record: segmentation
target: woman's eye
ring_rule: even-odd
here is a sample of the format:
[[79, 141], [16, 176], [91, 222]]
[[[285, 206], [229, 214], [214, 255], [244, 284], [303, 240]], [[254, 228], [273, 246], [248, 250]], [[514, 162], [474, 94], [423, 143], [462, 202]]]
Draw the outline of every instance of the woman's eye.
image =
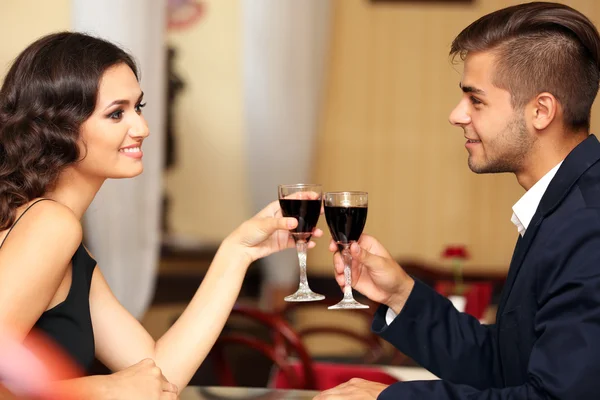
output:
[[137, 113], [141, 113], [143, 108], [146, 106], [146, 103], [138, 103], [140, 104], [136, 105], [136, 109], [135, 107]]
[[117, 110], [108, 115], [110, 119], [120, 120], [122, 116], [124, 111], [122, 110]]

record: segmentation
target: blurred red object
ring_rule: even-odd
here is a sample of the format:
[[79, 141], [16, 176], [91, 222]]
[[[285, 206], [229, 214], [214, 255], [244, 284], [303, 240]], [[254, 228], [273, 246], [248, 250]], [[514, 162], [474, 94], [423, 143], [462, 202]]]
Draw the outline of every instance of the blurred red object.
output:
[[455, 258], [465, 260], [469, 258], [469, 255], [465, 245], [451, 245], [446, 247], [442, 254], [442, 258]]
[[444, 280], [436, 282], [435, 287], [436, 291], [446, 297], [454, 295], [465, 296], [465, 307], [464, 312], [473, 316], [478, 319], [481, 319], [490, 303], [493, 289], [493, 284], [490, 282], [475, 282], [467, 284], [463, 283], [462, 262], [470, 257], [465, 245], [448, 245], [441, 254], [442, 258], [452, 260], [452, 268], [454, 276], [454, 282]]
[[[360, 365], [319, 362], [314, 362], [313, 365], [314, 374], [316, 378], [316, 385], [313, 389], [321, 391], [330, 389], [348, 381], [354, 378], [359, 378], [374, 382], [390, 385], [400, 381], [376, 367], [372, 367]], [[289, 382], [284, 374], [277, 370], [269, 386], [279, 389], [293, 389], [294, 387]], [[292, 367], [298, 376], [303, 380], [303, 371], [300, 363], [295, 363]]]
[[[59, 400], [57, 396], [52, 393], [52, 382], [59, 380], [71, 379], [83, 376], [82, 372], [70, 358], [53, 342], [40, 332], [32, 331], [23, 343], [16, 339], [5, 330], [0, 329], [0, 384], [14, 395], [16, 399], [33, 397], [45, 400]], [[60, 400], [76, 400], [67, 398], [61, 393]]]
[[[466, 302], [464, 312], [480, 320], [484, 316], [485, 312], [491, 301], [493, 289], [493, 284], [489, 282], [475, 282], [464, 285], [464, 291], [462, 294], [465, 298]], [[442, 295], [447, 297], [452, 295], [455, 293], [456, 283], [449, 281], [438, 281], [435, 285], [435, 290]]]

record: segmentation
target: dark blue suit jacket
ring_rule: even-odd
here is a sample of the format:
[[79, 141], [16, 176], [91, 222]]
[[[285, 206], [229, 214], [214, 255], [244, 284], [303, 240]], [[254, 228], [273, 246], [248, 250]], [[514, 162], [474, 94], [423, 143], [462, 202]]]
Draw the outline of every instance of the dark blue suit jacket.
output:
[[381, 392], [380, 399], [600, 399], [600, 143], [592, 134], [568, 155], [552, 180], [524, 236], [517, 241], [498, 311], [496, 325], [481, 325], [475, 318], [457, 311], [448, 300], [422, 283], [417, 281], [403, 309], [390, 326], [385, 323], [386, 306], [377, 310], [372, 329], [420, 364], [442, 379], [438, 381], [397, 383]]

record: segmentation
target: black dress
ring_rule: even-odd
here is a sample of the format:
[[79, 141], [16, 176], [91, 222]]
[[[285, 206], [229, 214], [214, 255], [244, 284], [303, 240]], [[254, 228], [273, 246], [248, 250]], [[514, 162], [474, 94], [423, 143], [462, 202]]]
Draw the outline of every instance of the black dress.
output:
[[[35, 330], [43, 333], [59, 345], [68, 356], [87, 372], [94, 360], [95, 350], [94, 337], [90, 309], [89, 297], [92, 277], [96, 262], [88, 253], [81, 243], [72, 258], [72, 282], [68, 295], [64, 301], [43, 313], [35, 324]], [[21, 217], [36, 203], [48, 199], [42, 199], [35, 202], [26, 209], [12, 226], [12, 230]], [[10, 233], [10, 229], [1, 245], [0, 249]]]

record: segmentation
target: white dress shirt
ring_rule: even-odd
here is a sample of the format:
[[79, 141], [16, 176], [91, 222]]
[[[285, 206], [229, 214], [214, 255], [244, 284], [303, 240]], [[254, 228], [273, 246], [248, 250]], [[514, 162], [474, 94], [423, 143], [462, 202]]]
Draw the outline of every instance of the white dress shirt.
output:
[[546, 190], [562, 163], [562, 161], [552, 169], [545, 175], [533, 186], [527, 191], [513, 207], [513, 213], [511, 220], [517, 228], [520, 235], [523, 236], [531, 221]]
[[[512, 208], [513, 212], [511, 220], [516, 227], [520, 235], [523, 237], [536, 211], [542, 198], [550, 183], [556, 174], [562, 163], [562, 161], [558, 164], [547, 173], [526, 192]], [[391, 308], [388, 308], [386, 315], [386, 322], [389, 326], [397, 315]]]

